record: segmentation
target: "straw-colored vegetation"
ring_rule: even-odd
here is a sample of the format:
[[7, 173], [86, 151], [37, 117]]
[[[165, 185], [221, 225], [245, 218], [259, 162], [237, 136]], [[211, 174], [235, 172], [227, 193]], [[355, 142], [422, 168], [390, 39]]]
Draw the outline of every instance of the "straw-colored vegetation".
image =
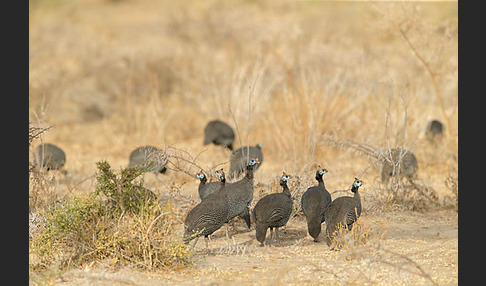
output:
[[[69, 1], [43, 0], [29, 2], [29, 149], [30, 157], [29, 176], [29, 265], [32, 284], [78, 284], [82, 281], [97, 284], [206, 284], [231, 282], [257, 284], [404, 284], [457, 285], [458, 113], [458, 2], [255, 1], [191, 1], [107, 0]], [[232, 239], [226, 239], [225, 226], [213, 234], [208, 255], [201, 241], [193, 248], [181, 244], [184, 216], [198, 202], [196, 173], [202, 169], [213, 179], [216, 168], [229, 169], [229, 153], [218, 146], [203, 145], [203, 132], [206, 122], [218, 118], [230, 124], [238, 134], [233, 146], [263, 144], [264, 162], [255, 174], [254, 204], [265, 194], [282, 191], [277, 179], [283, 170], [292, 176], [289, 186], [294, 202], [291, 218], [280, 234], [282, 246], [258, 248], [253, 229], [247, 231], [242, 221], [236, 219]], [[323, 178], [333, 198], [352, 194], [349, 190], [355, 176], [366, 181], [360, 189], [363, 211], [351, 233], [340, 234], [340, 250], [331, 251], [325, 242], [313, 243], [307, 231], [299, 200], [306, 188], [317, 183], [314, 178], [317, 164], [329, 170]], [[415, 180], [394, 178], [387, 185], [381, 182], [380, 169], [388, 149], [401, 146], [415, 153], [419, 167]], [[165, 150], [160, 154], [168, 163], [168, 173], [158, 175], [127, 167], [129, 152], [141, 145], [153, 145]], [[42, 142], [52, 142], [66, 151], [65, 172], [36, 170], [33, 149]], [[445, 124], [445, 134], [441, 141], [433, 145], [424, 139], [425, 126], [434, 118]], [[158, 195], [158, 201], [133, 200], [134, 185], [142, 185]], [[266, 273], [278, 274], [275, 282]]]

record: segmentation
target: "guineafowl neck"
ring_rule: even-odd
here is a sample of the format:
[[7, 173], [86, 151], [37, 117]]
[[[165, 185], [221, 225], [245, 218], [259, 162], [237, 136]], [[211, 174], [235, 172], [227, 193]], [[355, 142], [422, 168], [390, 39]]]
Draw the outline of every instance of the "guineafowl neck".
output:
[[246, 178], [252, 180], [253, 180], [254, 176], [253, 170], [254, 168], [253, 166], [249, 166], [247, 167]]
[[282, 193], [290, 197], [291, 195], [290, 191], [287, 185], [288, 184], [284, 184], [283, 186], [283, 190]]
[[325, 185], [323, 180], [322, 177], [319, 177], [318, 182], [318, 186], [320, 186], [324, 188], [325, 190]]
[[353, 187], [354, 197], [356, 199], [360, 202], [361, 202], [360, 198], [360, 194], [359, 193], [358, 188]]

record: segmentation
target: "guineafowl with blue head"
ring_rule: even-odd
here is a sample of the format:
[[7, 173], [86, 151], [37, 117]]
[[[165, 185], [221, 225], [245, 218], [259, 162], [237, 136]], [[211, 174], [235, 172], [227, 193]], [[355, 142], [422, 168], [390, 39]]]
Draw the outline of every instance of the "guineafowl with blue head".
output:
[[256, 239], [260, 242], [260, 246], [264, 246], [264, 241], [265, 243], [267, 229], [270, 228], [270, 244], [273, 243], [273, 228], [275, 228], [275, 238], [278, 245], [280, 241], [278, 232], [279, 228], [287, 224], [292, 211], [292, 200], [290, 190], [287, 185], [287, 183], [291, 177], [284, 172], [280, 180], [280, 184], [283, 188], [281, 193], [273, 193], [265, 196], [259, 200], [253, 209], [252, 216], [256, 226]]
[[319, 235], [321, 232], [321, 225], [325, 220], [325, 212], [330, 204], [331, 202], [331, 195], [327, 190], [324, 183], [323, 179], [323, 175], [328, 172], [327, 170], [319, 166], [316, 172], [315, 178], [318, 182], [318, 185], [310, 187], [304, 192], [301, 198], [301, 206], [304, 214], [306, 218], [309, 236], [313, 237], [314, 242], [319, 242]]
[[244, 173], [246, 169], [246, 165], [248, 161], [248, 158], [254, 158], [259, 160], [259, 164], [255, 166], [254, 171], [255, 171], [259, 168], [263, 161], [263, 156], [262, 149], [263, 145], [259, 143], [254, 146], [247, 146], [241, 147], [235, 150], [231, 153], [230, 160], [230, 168], [228, 176], [229, 179], [237, 178], [240, 174]]
[[204, 236], [206, 241], [206, 249], [208, 249], [208, 242], [209, 236], [224, 225], [227, 220], [229, 207], [228, 206], [228, 202], [224, 171], [221, 169], [216, 172], [216, 174], [220, 180], [220, 189], [209, 195], [192, 209], [190, 210], [185, 219], [184, 224], [184, 233], [183, 240], [187, 245], [192, 239], [196, 238], [195, 245], [199, 236]]
[[341, 227], [351, 231], [354, 223], [361, 215], [362, 207], [361, 202], [361, 198], [358, 190], [361, 185], [362, 187], [363, 181], [356, 178], [355, 179], [351, 187], [351, 191], [354, 193], [354, 197], [345, 196], [337, 198], [330, 204], [325, 214], [326, 226], [326, 241], [328, 246], [332, 246], [335, 240], [334, 239], [336, 235], [336, 231]]

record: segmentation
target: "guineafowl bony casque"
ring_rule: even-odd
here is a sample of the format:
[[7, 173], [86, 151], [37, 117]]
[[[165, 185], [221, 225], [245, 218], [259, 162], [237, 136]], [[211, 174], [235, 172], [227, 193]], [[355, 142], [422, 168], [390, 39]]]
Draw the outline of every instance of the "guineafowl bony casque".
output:
[[228, 175], [228, 179], [232, 179], [238, 177], [241, 173], [245, 172], [247, 162], [249, 158], [255, 158], [259, 160], [259, 164], [255, 166], [254, 171], [256, 171], [261, 165], [263, 161], [262, 144], [257, 144], [254, 146], [244, 146], [232, 151], [230, 158], [230, 169]]
[[400, 147], [396, 148], [393, 148], [385, 152], [383, 161], [382, 168], [381, 176], [382, 182], [387, 183], [390, 179], [396, 175], [399, 175], [399, 178], [406, 178], [412, 182], [415, 177], [416, 173], [418, 169], [418, 164], [415, 155], [411, 152]]
[[314, 242], [319, 242], [319, 235], [321, 232], [321, 225], [325, 220], [325, 212], [330, 204], [331, 202], [331, 194], [327, 191], [323, 180], [323, 176], [327, 171], [326, 169], [322, 169], [319, 165], [315, 178], [318, 182], [318, 185], [310, 187], [304, 192], [301, 198], [301, 205], [302, 209], [307, 221], [308, 233], [312, 237]]
[[200, 172], [196, 174], [196, 178], [200, 179], [200, 183], [198, 187], [198, 193], [201, 200], [205, 198], [210, 194], [215, 192], [215, 191], [219, 190], [221, 185], [219, 181], [211, 182], [208, 183], [206, 174], [205, 174], [202, 169]]
[[131, 152], [129, 158], [129, 166], [138, 166], [141, 168], [149, 167], [148, 171], [156, 174], [159, 173], [165, 173], [167, 169], [166, 168], [166, 159], [164, 155], [160, 149], [153, 146], [148, 145], [144, 146], [138, 147]]
[[249, 210], [249, 206], [253, 200], [254, 190], [254, 169], [257, 164], [259, 164], [259, 160], [255, 158], [251, 158], [247, 163], [246, 174], [243, 178], [238, 181], [231, 183], [226, 184], [227, 193], [229, 209], [228, 213], [227, 222], [237, 216], [241, 217], [246, 223], [250, 230], [251, 222]]
[[216, 172], [216, 173], [220, 180], [220, 189], [217, 191], [209, 195], [192, 209], [190, 210], [185, 219], [184, 224], [184, 235], [183, 240], [187, 245], [191, 239], [197, 238], [194, 245], [197, 243], [197, 239], [201, 236], [204, 236], [206, 241], [206, 249], [208, 249], [208, 244], [209, 236], [224, 225], [227, 220], [228, 214], [228, 206], [227, 193], [225, 185], [225, 175], [223, 169]]
[[49, 143], [44, 143], [37, 146], [35, 150], [35, 154], [38, 166], [44, 167], [48, 170], [58, 170], [64, 166], [66, 161], [66, 155], [64, 151], [59, 147], [53, 144]]
[[330, 247], [334, 244], [335, 232], [341, 227], [345, 228], [351, 232], [353, 224], [359, 216], [360, 218], [362, 208], [360, 195], [358, 189], [364, 183], [356, 177], [352, 185], [351, 190], [354, 193], [354, 197], [345, 196], [337, 198], [331, 203], [325, 214], [326, 226], [326, 242]]
[[291, 177], [284, 172], [280, 180], [280, 184], [283, 188], [282, 193], [273, 193], [265, 196], [259, 200], [253, 209], [252, 216], [256, 226], [256, 239], [260, 242], [260, 246], [264, 246], [264, 241], [265, 243], [267, 229], [270, 228], [270, 239], [269, 244], [273, 244], [273, 228], [275, 228], [275, 237], [277, 244], [280, 244], [280, 240], [278, 232], [279, 228], [287, 224], [292, 211], [292, 200], [290, 191], [287, 185], [287, 183]]
[[226, 123], [220, 120], [214, 120], [209, 122], [206, 126], [204, 130], [204, 145], [207, 145], [211, 143], [224, 146], [231, 150], [233, 149], [233, 143], [235, 136], [233, 129]]

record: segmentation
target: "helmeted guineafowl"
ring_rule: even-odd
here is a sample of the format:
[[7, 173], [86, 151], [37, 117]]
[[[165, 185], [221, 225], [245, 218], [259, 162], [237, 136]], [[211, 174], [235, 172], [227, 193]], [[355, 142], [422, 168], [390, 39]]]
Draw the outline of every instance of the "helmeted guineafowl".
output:
[[435, 143], [441, 140], [443, 135], [443, 124], [438, 120], [431, 120], [427, 125], [425, 132], [425, 136], [428, 141], [432, 143]]
[[252, 216], [256, 226], [256, 239], [260, 242], [260, 246], [263, 246], [265, 241], [267, 229], [270, 228], [270, 244], [272, 243], [273, 237], [273, 228], [275, 228], [275, 235], [277, 243], [280, 243], [278, 232], [279, 227], [284, 226], [289, 220], [292, 210], [292, 200], [290, 191], [287, 185], [290, 176], [284, 172], [280, 180], [280, 184], [283, 188], [282, 193], [273, 193], [265, 196], [259, 200], [253, 209]]
[[183, 240], [187, 245], [190, 240], [204, 236], [206, 240], [206, 250], [208, 247], [208, 237], [222, 226], [227, 221], [228, 213], [228, 207], [227, 192], [225, 186], [225, 175], [223, 169], [216, 172], [216, 173], [220, 180], [220, 189], [217, 191], [209, 195], [192, 209], [190, 210], [185, 219], [184, 224], [184, 228], [185, 230]]
[[399, 147], [388, 150], [384, 155], [384, 160], [383, 160], [381, 176], [382, 182], [387, 183], [391, 177], [393, 177], [398, 174], [400, 178], [404, 177], [412, 181], [418, 169], [417, 159], [413, 153], [402, 148]]
[[321, 169], [319, 165], [315, 178], [318, 182], [319, 185], [310, 187], [304, 192], [301, 198], [301, 205], [302, 209], [307, 221], [308, 232], [313, 239], [314, 243], [319, 241], [318, 237], [321, 232], [321, 225], [325, 220], [325, 212], [330, 204], [331, 202], [331, 197], [330, 193], [326, 190], [324, 182], [322, 177], [328, 171], [325, 169]]
[[210, 194], [215, 192], [215, 191], [219, 190], [221, 185], [219, 181], [215, 182], [211, 182], [207, 183], [207, 177], [202, 170], [200, 172], [196, 174], [196, 178], [200, 179], [200, 183], [198, 187], [198, 193], [201, 200], [205, 198]]
[[228, 216], [226, 221], [228, 222], [235, 217], [239, 216], [244, 219], [249, 229], [251, 224], [249, 209], [249, 206], [253, 200], [254, 188], [254, 169], [257, 164], [259, 164], [259, 160], [256, 158], [251, 158], [247, 164], [245, 177], [233, 183], [226, 184], [228, 200], [229, 209]]
[[259, 168], [263, 161], [262, 144], [257, 144], [254, 146], [245, 146], [237, 149], [233, 151], [230, 157], [230, 170], [228, 176], [229, 180], [238, 177], [241, 173], [245, 172], [247, 162], [249, 158], [254, 158], [258, 159], [260, 163], [253, 169], [256, 170]]
[[35, 154], [38, 166], [44, 167], [48, 170], [58, 170], [64, 166], [66, 161], [66, 155], [64, 151], [59, 147], [53, 144], [49, 143], [44, 143], [37, 146], [35, 150]]
[[206, 126], [204, 130], [204, 145], [212, 143], [216, 145], [221, 145], [227, 147], [231, 150], [233, 149], [233, 143], [235, 136], [233, 129], [226, 123], [220, 120], [214, 120], [209, 122]]
[[129, 166], [138, 166], [142, 168], [146, 167], [150, 165], [149, 172], [158, 173], [165, 173], [167, 169], [166, 168], [166, 160], [163, 155], [161, 150], [153, 146], [148, 145], [144, 146], [138, 147], [131, 152], [129, 158]]
[[361, 214], [362, 209], [360, 195], [358, 191], [359, 187], [364, 183], [356, 177], [350, 190], [354, 193], [354, 197], [347, 196], [336, 198], [330, 205], [325, 214], [326, 226], [326, 241], [328, 246], [332, 246], [335, 235], [335, 231], [340, 227], [344, 227], [351, 231], [353, 224]]

